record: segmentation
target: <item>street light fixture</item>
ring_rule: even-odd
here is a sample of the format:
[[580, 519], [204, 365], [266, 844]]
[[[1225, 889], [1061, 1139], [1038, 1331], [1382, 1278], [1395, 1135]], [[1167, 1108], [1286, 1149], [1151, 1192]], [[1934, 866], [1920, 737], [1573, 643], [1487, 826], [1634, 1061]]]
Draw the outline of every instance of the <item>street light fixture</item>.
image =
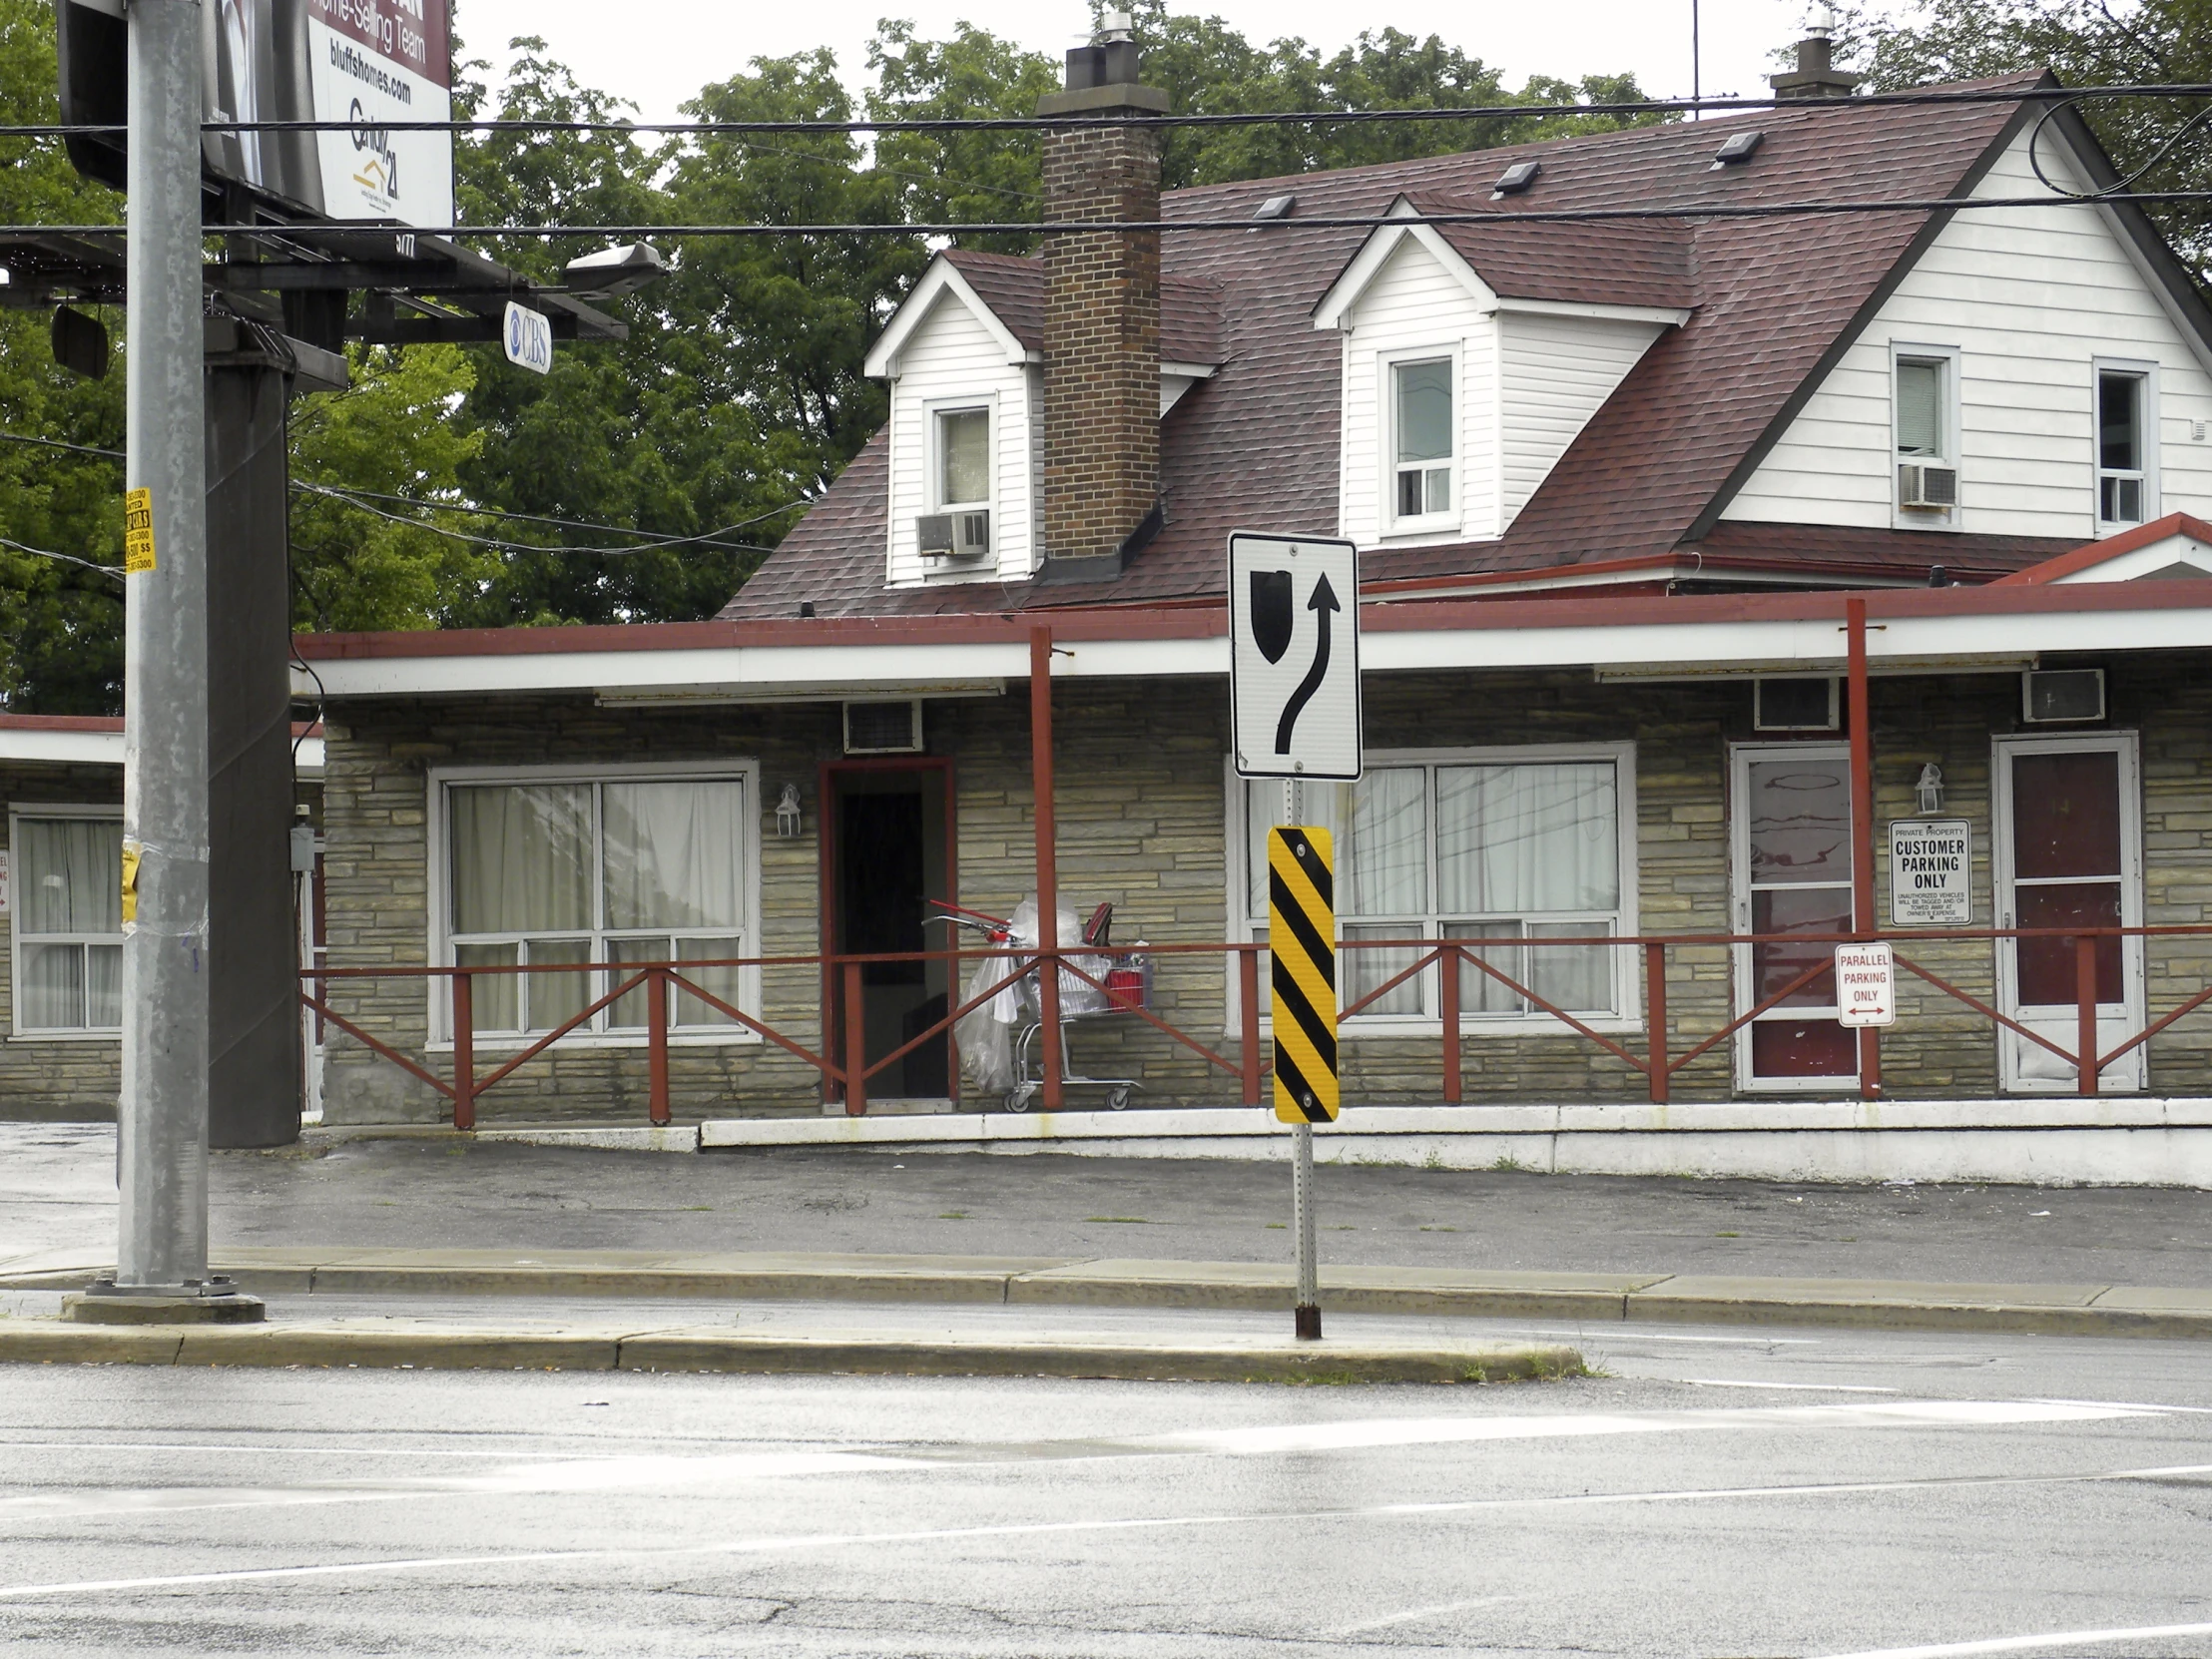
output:
[[650, 244], [640, 243], [615, 247], [579, 257], [565, 265], [563, 276], [568, 291], [579, 298], [605, 300], [630, 294], [665, 276], [668, 268], [662, 255]]

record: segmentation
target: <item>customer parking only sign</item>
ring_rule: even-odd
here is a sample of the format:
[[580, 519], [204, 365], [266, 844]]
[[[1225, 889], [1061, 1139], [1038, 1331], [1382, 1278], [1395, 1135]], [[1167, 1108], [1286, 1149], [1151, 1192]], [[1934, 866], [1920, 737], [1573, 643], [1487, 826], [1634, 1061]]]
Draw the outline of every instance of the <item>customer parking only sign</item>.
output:
[[1970, 829], [1967, 821], [1910, 820], [1891, 823], [1891, 920], [1897, 926], [1965, 926], [1972, 922]]

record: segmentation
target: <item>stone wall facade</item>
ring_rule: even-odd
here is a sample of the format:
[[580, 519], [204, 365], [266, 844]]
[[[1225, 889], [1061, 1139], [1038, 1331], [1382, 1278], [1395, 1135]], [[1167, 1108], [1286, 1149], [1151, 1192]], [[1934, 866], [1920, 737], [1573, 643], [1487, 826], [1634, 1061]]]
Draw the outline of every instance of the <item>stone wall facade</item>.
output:
[[[331, 715], [325, 815], [330, 961], [335, 966], [419, 966], [429, 947], [426, 776], [433, 766], [759, 761], [762, 952], [806, 955], [820, 950], [820, 768], [841, 757], [834, 704], [618, 711], [575, 697], [351, 704]], [[1640, 929], [1650, 935], [1730, 930], [1729, 758], [1732, 744], [1788, 741], [1754, 732], [1744, 683], [1621, 685], [1560, 673], [1370, 675], [1365, 706], [1370, 750], [1633, 743]], [[1217, 944], [1230, 934], [1226, 688], [1217, 682], [1060, 681], [1054, 691], [1062, 900], [1080, 913], [1112, 900], [1116, 943]], [[2212, 670], [2178, 655], [2113, 661], [2108, 726], [2141, 735], [2146, 921], [2205, 923], [2212, 884]], [[1943, 769], [1946, 816], [1973, 824], [1974, 927], [1994, 922], [1990, 861], [1992, 739], [2024, 728], [2014, 675], [1879, 678], [1874, 684], [1878, 916], [1888, 919], [1887, 824], [1916, 815], [1915, 784], [1928, 761]], [[1032, 814], [1025, 698], [932, 701], [925, 710], [926, 750], [953, 763], [958, 901], [1005, 915], [1032, 885]], [[1646, 1083], [1632, 1068], [1579, 1035], [1485, 1032], [1470, 1018], [1461, 1041], [1464, 1098], [1476, 1102], [1644, 1099]], [[1923, 1099], [1988, 1095], [1998, 1088], [1996, 1039], [1986, 1016], [1902, 973], [1900, 1022], [1882, 1042], [1886, 1093]], [[643, 1120], [646, 1063], [641, 1048], [562, 1045], [483, 1097], [478, 1121]], [[725, 1042], [672, 1050], [673, 1101], [678, 1118], [821, 1112], [824, 1092], [814, 1068], [771, 1044]], [[1139, 1078], [1138, 1105], [1234, 1104], [1236, 1074], [1134, 1019], [1073, 1027], [1072, 1062], [1086, 1075]], [[1429, 1034], [1347, 1034], [1344, 1097], [1355, 1104], [1438, 1100], [1441, 1042]], [[1154, 952], [1154, 1010], [1195, 1042], [1234, 1062], [1229, 975], [1220, 955]], [[332, 1121], [445, 1116], [435, 1093], [347, 1038], [332, 1038], [324, 1091]], [[1725, 947], [1687, 945], [1667, 951], [1668, 1026], [1676, 1055], [1732, 1018], [1732, 968]], [[443, 1073], [422, 980], [342, 980], [332, 1003], [365, 1029]], [[2190, 1094], [2212, 1086], [2212, 1008], [2152, 1039], [2151, 1091]], [[2152, 940], [2146, 956], [2152, 1019], [2212, 983], [2212, 943], [2185, 937]], [[763, 1017], [802, 1047], [819, 1048], [823, 1009], [817, 968], [770, 968]], [[1990, 942], [1946, 938], [1901, 946], [1899, 952], [1985, 1002], [1996, 994]], [[1721, 1042], [1674, 1076], [1675, 1099], [1722, 1099], [1738, 1092], [1732, 1043]], [[779, 838], [772, 806], [784, 782], [802, 785], [803, 834]], [[1641, 1057], [1641, 1030], [1611, 1035]], [[1070, 1104], [1096, 1104], [1097, 1091], [1073, 1089]]]

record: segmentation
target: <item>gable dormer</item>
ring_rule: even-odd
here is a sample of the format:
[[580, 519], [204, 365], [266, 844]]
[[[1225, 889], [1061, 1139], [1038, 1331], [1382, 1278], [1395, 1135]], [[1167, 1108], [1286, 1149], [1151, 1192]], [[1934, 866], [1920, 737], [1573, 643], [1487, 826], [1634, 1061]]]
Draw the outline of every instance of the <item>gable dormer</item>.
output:
[[[866, 360], [865, 373], [890, 381], [886, 578], [895, 587], [978, 581], [1023, 581], [1035, 576], [1047, 551], [1043, 518], [1046, 272], [1039, 260], [953, 251], [940, 255], [892, 316]], [[1161, 417], [1220, 367], [1220, 288], [1209, 280], [1166, 278], [1161, 285], [1157, 417]], [[951, 518], [925, 528], [951, 532], [951, 553], [933, 556], [922, 547], [924, 520]], [[959, 522], [987, 513], [982, 524]]]
[[936, 581], [1020, 581], [1032, 575], [1037, 559], [1037, 489], [1041, 346], [1032, 342], [1042, 325], [1022, 304], [1024, 283], [1002, 270], [1032, 262], [972, 255], [941, 255], [898, 308], [867, 358], [865, 372], [890, 381], [886, 579], [894, 588]]
[[1480, 224], [1419, 223], [1423, 214], [1486, 212], [1484, 204], [1456, 198], [1399, 196], [1388, 216], [1408, 222], [1376, 230], [1314, 309], [1314, 326], [1339, 331], [1343, 338], [1340, 532], [1366, 547], [1438, 545], [1500, 537], [1578, 433], [1656, 340], [1690, 316], [1687, 232], [1653, 222], [1516, 222], [1499, 212]]

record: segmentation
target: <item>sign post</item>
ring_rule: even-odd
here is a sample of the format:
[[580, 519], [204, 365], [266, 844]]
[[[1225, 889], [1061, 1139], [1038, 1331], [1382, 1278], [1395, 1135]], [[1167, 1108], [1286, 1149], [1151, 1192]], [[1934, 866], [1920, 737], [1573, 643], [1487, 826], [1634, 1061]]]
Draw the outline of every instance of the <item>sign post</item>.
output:
[[1293, 1325], [1299, 1340], [1321, 1339], [1312, 1125], [1336, 1120], [1340, 1107], [1332, 832], [1305, 823], [1304, 780], [1357, 781], [1362, 771], [1357, 549], [1351, 542], [1325, 538], [1238, 532], [1229, 539], [1233, 727], [1239, 776], [1283, 779], [1283, 824], [1268, 833], [1276, 1116], [1293, 1125], [1294, 1212], [1298, 1272]]

